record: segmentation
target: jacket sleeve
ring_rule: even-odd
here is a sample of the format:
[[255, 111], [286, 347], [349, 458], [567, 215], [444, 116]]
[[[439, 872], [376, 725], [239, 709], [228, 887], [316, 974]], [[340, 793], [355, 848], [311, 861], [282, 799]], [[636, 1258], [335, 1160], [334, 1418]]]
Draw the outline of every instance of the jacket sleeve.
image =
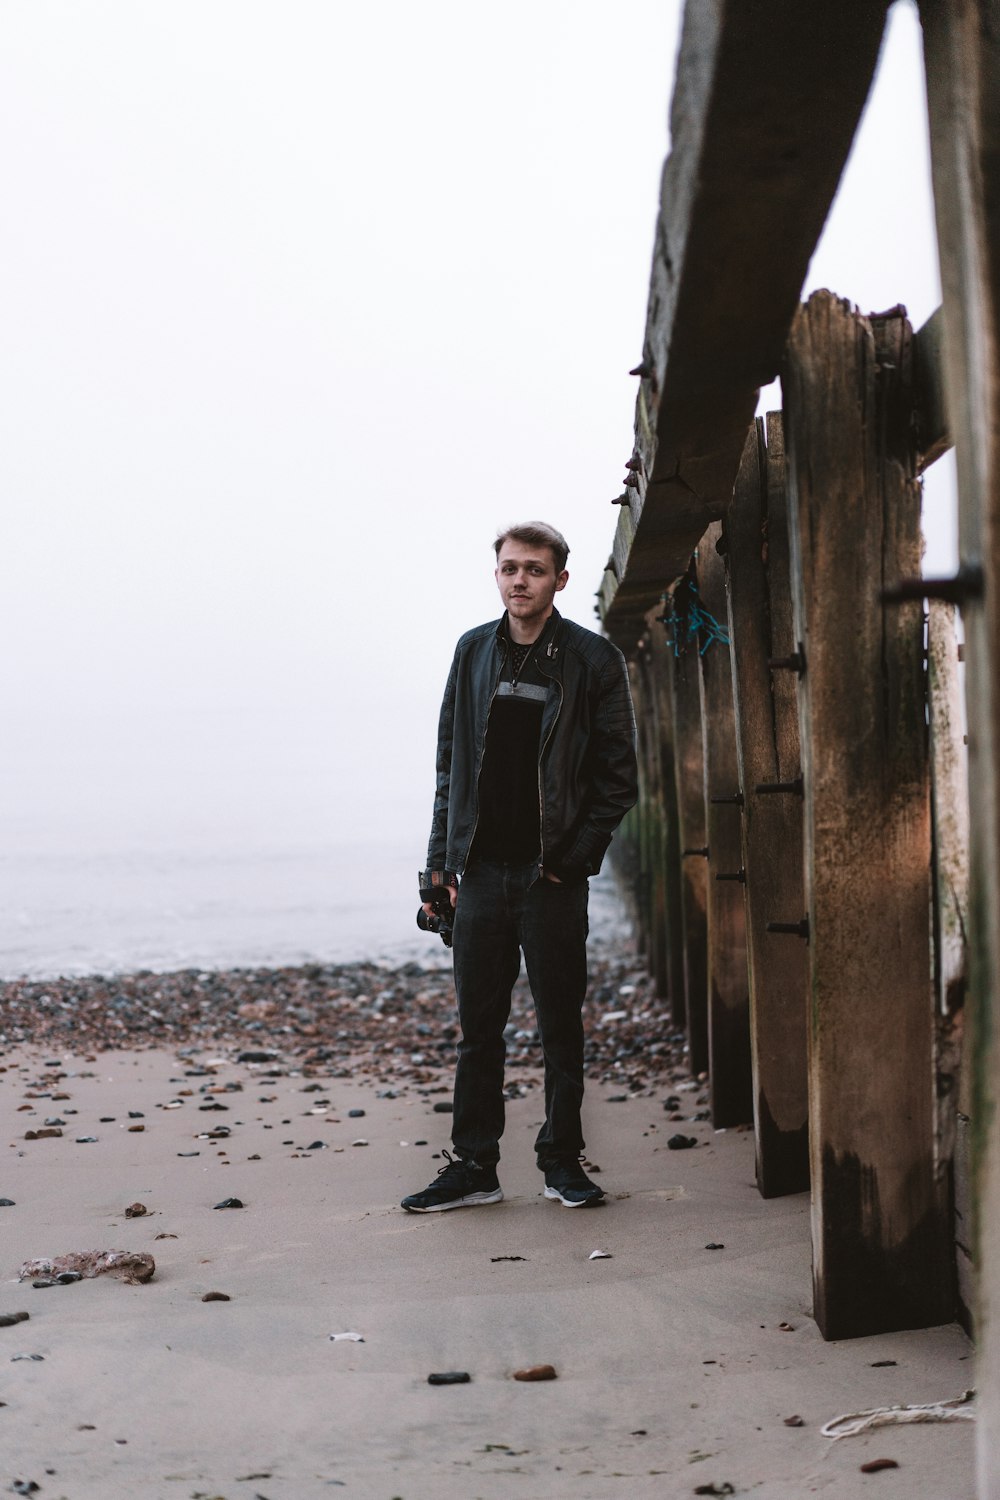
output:
[[446, 865], [449, 798], [450, 786], [458, 655], [456, 651], [449, 674], [440, 711], [436, 760], [436, 786], [426, 868], [430, 870], [445, 871]]
[[562, 879], [582, 879], [598, 872], [614, 832], [625, 815], [637, 801], [638, 793], [635, 719], [624, 657], [616, 649], [614, 658], [602, 669], [599, 699], [594, 720], [594, 745], [592, 791], [587, 801], [583, 821], [571, 846], [548, 868]]

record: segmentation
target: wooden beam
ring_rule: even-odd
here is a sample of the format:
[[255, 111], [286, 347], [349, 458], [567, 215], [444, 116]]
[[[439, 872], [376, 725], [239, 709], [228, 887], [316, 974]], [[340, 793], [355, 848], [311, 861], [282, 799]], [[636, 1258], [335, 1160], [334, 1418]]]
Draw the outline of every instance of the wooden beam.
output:
[[958, 473], [960, 564], [968, 578], [981, 569], [980, 587], [968, 589], [963, 605], [969, 745], [969, 776], [976, 800], [970, 833], [969, 988], [967, 1055], [971, 1067], [976, 1259], [978, 1267], [978, 1447], [980, 1500], [1000, 1500], [1000, 1285], [1000, 834], [1000, 352], [1000, 7], [995, 0], [921, 0], [933, 179], [943, 294], [946, 403], [955, 442]]
[[810, 924], [810, 1129], [815, 1317], [825, 1338], [845, 1338], [946, 1321], [955, 1314], [943, 1206], [934, 1168], [933, 1047], [930, 910], [930, 814], [926, 743], [921, 603], [882, 605], [881, 589], [920, 571], [919, 493], [911, 402], [911, 334], [903, 316], [887, 317], [876, 328], [828, 292], [818, 292], [795, 318], [783, 377], [796, 640], [803, 642], [805, 669], [798, 695], [805, 801], [806, 892]]
[[751, 428], [725, 527], [738, 763], [743, 797], [743, 864], [746, 871], [746, 907], [757, 1183], [763, 1197], [806, 1191], [809, 1187], [806, 995], [808, 984], [808, 949], [800, 935], [768, 931], [769, 922], [800, 923], [806, 910], [803, 880], [803, 806], [795, 673], [769, 670], [769, 659], [788, 657], [796, 648], [792, 612], [782, 415], [773, 413], [759, 421]]
[[702, 609], [723, 628], [720, 638], [704, 637], [701, 656], [702, 720], [705, 756], [705, 788], [708, 859], [707, 912], [708, 958], [708, 1021], [711, 1112], [716, 1128], [749, 1122], [753, 1117], [749, 1017], [749, 995], [742, 859], [741, 814], [730, 644], [725, 632], [726, 596], [724, 563], [717, 550], [722, 525], [713, 522], [698, 547], [698, 575]]
[[690, 1068], [693, 1076], [706, 1072], [709, 1066], [707, 1012], [708, 981], [707, 972], [707, 838], [704, 789], [704, 755], [701, 718], [697, 649], [680, 654], [673, 659], [671, 671], [675, 756], [674, 760], [681, 855], [681, 894], [685, 999]]
[[873, 77], [888, 0], [838, 0], [838, 4], [810, 5], [794, 0], [687, 0], [671, 112], [672, 149], [662, 176], [635, 426], [639, 484], [620, 511], [611, 567], [600, 590], [601, 610], [607, 632], [631, 654], [647, 610], [684, 567], [707, 524], [721, 516], [729, 500], [759, 387], [775, 377], [806, 271], [833, 199]]

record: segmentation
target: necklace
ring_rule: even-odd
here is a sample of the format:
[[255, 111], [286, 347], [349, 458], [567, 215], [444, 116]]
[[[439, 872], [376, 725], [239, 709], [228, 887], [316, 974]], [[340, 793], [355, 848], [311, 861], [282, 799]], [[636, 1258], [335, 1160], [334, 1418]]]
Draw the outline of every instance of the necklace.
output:
[[516, 688], [519, 679], [527, 663], [536, 642], [532, 642], [526, 645], [520, 645], [511, 641], [511, 682], [512, 688]]

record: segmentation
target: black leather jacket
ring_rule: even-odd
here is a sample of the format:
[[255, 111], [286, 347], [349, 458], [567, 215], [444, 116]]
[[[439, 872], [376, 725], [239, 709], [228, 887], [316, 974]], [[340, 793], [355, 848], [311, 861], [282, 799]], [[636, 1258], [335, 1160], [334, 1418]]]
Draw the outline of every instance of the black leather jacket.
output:
[[[547, 872], [565, 880], [583, 879], [598, 872], [614, 830], [637, 799], [635, 724], [624, 657], [607, 639], [564, 619], [554, 610], [555, 626], [549, 644], [536, 661], [537, 668], [554, 681], [543, 711], [539, 745], [539, 789], [542, 840], [541, 861]], [[437, 756], [437, 786], [427, 860], [428, 870], [462, 872], [467, 864], [478, 821], [478, 779], [484, 751], [488, 719], [508, 647], [504, 617], [464, 634], [457, 645], [440, 713]]]

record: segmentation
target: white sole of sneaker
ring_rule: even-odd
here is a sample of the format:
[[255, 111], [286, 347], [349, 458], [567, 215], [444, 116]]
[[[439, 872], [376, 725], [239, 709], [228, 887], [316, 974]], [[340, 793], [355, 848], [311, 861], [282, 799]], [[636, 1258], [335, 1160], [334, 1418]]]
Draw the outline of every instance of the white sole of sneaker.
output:
[[603, 1196], [590, 1198], [583, 1200], [575, 1200], [564, 1197], [559, 1190], [546, 1185], [544, 1189], [544, 1198], [559, 1201], [563, 1206], [574, 1208], [596, 1206], [603, 1202]]
[[482, 1206], [497, 1203], [503, 1200], [503, 1191], [499, 1188], [491, 1192], [482, 1192], [468, 1195], [460, 1199], [424, 1207], [402, 1204], [407, 1211], [412, 1212], [425, 1213], [446, 1211], [467, 1206]]

